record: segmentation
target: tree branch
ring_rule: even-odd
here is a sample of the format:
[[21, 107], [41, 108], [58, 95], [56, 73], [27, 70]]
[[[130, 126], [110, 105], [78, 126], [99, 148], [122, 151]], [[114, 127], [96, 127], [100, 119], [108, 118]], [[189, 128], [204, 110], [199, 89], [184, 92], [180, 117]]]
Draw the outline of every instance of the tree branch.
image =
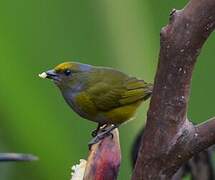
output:
[[211, 126], [215, 126], [213, 121], [196, 127], [189, 121], [187, 119], [187, 112], [190, 87], [193, 69], [197, 58], [204, 43], [215, 27], [215, 0], [191, 0], [186, 7], [182, 10], [172, 12], [170, 18], [170, 23], [161, 30], [161, 45], [159, 57], [159, 62], [155, 79], [153, 93], [148, 114], [146, 126], [142, 140], [137, 162], [133, 174], [133, 180], [140, 179], [170, 179], [179, 168], [185, 162], [195, 154], [204, 149], [197, 146], [200, 144], [205, 148], [215, 143], [215, 128], [210, 128], [210, 133], [207, 132], [208, 124]]
[[196, 130], [195, 134], [195, 138], [192, 140], [194, 141], [191, 143], [195, 145], [191, 148], [195, 151], [197, 148], [199, 152], [210, 146], [214, 144], [215, 144], [215, 116], [207, 121], [201, 124], [196, 126], [195, 128]]
[[31, 161], [38, 160], [38, 157], [35, 156], [30, 154], [26, 154], [10, 153], [0, 153], [0, 162], [7, 162], [22, 161]]
[[93, 145], [91, 148], [88, 158], [86, 167], [84, 175], [84, 180], [101, 180], [105, 179], [110, 180], [108, 179], [113, 180], [117, 179], [118, 171], [120, 166], [121, 158], [121, 153], [119, 141], [119, 134], [117, 129], [116, 129], [111, 133], [113, 133], [113, 137], [109, 136], [102, 140], [98, 143]]

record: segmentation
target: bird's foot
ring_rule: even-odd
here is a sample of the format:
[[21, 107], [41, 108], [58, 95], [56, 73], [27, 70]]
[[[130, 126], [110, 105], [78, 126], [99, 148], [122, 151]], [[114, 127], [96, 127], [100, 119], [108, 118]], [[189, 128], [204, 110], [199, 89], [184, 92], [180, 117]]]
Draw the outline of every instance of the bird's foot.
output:
[[92, 131], [91, 134], [91, 135], [93, 138], [96, 137], [97, 133], [98, 135], [98, 130], [96, 129]]
[[92, 145], [96, 144], [97, 143], [101, 140], [105, 138], [106, 137], [111, 136], [113, 139], [113, 135], [111, 131], [112, 131], [119, 126], [115, 125], [112, 125], [106, 128], [101, 129], [101, 130], [99, 133], [97, 130], [97, 135], [94, 137], [93, 138], [88, 144], [89, 149], [91, 149]]
[[103, 125], [103, 126], [99, 124], [97, 128], [91, 132], [91, 135], [93, 138], [97, 136], [98, 133], [99, 135], [99, 132], [104, 132], [106, 127], [109, 126], [107, 124]]

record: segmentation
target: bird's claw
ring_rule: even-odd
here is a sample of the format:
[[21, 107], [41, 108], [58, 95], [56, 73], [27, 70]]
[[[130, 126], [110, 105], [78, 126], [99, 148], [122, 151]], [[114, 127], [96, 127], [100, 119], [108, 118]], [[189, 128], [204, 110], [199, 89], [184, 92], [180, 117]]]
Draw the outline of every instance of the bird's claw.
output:
[[114, 136], [112, 132], [111, 131], [109, 135], [111, 136], [112, 140]]
[[96, 144], [101, 140], [103, 139], [108, 135], [98, 134], [88, 143], [89, 151], [91, 149], [92, 145]]
[[92, 131], [91, 135], [92, 137], [96, 137], [97, 133], [98, 135], [98, 130], [97, 129], [93, 131]]
[[[111, 136], [112, 139], [114, 136], [112, 132], [111, 131], [116, 128], [117, 128], [117, 126], [113, 126], [107, 129], [101, 129], [101, 132], [98, 133], [98, 132], [96, 132], [97, 134], [93, 138], [88, 144], [89, 150], [91, 149], [92, 145], [96, 144], [97, 143], [101, 140], [105, 138], [106, 137]], [[92, 132], [92, 133], [93, 134], [95, 131]]]
[[98, 133], [99, 135], [99, 133], [107, 131], [107, 129], [106, 129], [108, 125], [107, 124], [103, 125], [101, 125], [99, 124], [97, 128], [91, 132], [91, 135], [93, 138], [97, 136]]
[[92, 146], [93, 145], [99, 142], [101, 140], [96, 136], [88, 143], [88, 147], [90, 151]]

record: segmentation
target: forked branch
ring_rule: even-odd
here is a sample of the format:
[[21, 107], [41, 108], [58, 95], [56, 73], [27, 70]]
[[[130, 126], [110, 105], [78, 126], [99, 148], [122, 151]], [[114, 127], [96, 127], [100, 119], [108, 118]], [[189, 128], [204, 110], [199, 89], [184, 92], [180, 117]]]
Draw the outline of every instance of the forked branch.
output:
[[174, 10], [170, 16], [170, 23], [161, 30], [161, 44], [159, 58], [159, 62], [155, 79], [153, 93], [148, 114], [146, 126], [142, 140], [137, 162], [133, 174], [133, 180], [142, 179], [170, 179], [183, 163], [189, 159], [195, 154], [215, 143], [215, 120], [213, 119], [208, 122], [195, 126], [187, 119], [187, 112], [190, 88], [193, 69], [197, 58], [203, 45], [215, 27], [215, 0], [191, 0], [184, 9], [178, 11]]

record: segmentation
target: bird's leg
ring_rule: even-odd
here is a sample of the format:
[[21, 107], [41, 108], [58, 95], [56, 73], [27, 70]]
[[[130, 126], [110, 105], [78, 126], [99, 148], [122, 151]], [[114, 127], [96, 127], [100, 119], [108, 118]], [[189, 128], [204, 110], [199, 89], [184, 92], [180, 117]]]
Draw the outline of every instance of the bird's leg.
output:
[[106, 124], [102, 126], [101, 126], [97, 134], [99, 134], [106, 131], [106, 128], [110, 125]]
[[112, 125], [108, 127], [107, 126], [104, 128], [102, 128], [102, 132], [99, 132], [88, 144], [88, 145], [90, 149], [92, 145], [98, 143], [98, 142], [106, 137], [111, 135], [112, 136], [114, 135], [110, 132], [113, 131], [116, 127], [117, 129], [118, 125]]
[[101, 132], [99, 131], [104, 132], [105, 130], [105, 128], [109, 125], [107, 124], [98, 124], [97, 128], [96, 129], [92, 131], [91, 135], [93, 136], [91, 137], [94, 137], [99, 133]]
[[108, 128], [106, 128], [110, 125], [106, 124], [103, 126], [101, 126], [100, 131], [97, 133], [101, 134], [103, 131], [103, 133], [107, 133], [107, 137], [108, 135], [112, 135], [111, 136], [113, 139], [113, 135], [111, 131], [114, 129], [112, 129], [109, 133], [107, 132], [109, 128], [113, 128], [111, 127], [115, 125], [112, 125]]
[[98, 125], [96, 129], [92, 131], [91, 136], [94, 137], [98, 134], [99, 131], [101, 126], [103, 125], [99, 124]]

